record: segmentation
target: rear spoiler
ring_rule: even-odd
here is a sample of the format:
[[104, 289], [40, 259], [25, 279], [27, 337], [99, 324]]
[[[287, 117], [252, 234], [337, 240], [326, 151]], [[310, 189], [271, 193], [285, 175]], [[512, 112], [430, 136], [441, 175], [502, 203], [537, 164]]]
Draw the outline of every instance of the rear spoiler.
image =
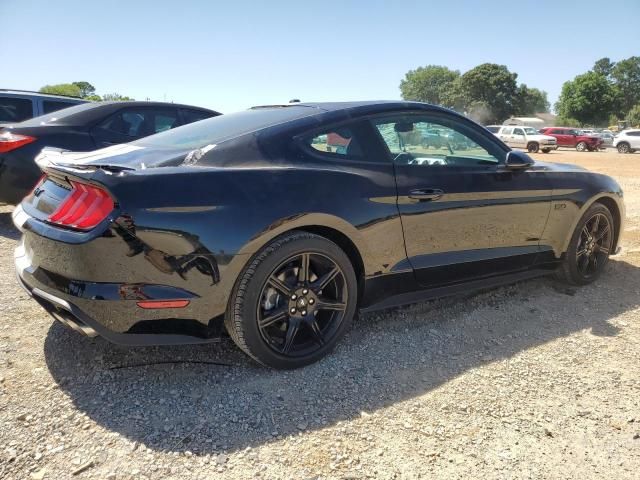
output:
[[[97, 162], [97, 156], [91, 156], [91, 152], [83, 153], [78, 154], [69, 150], [53, 147], [45, 147], [35, 159], [37, 166], [44, 172], [50, 169], [84, 173], [91, 172], [98, 170], [103, 170], [114, 173], [119, 173], [125, 171], [132, 171], [136, 168], [116, 164], [102, 163]], [[87, 156], [91, 163], [78, 161], [78, 157], [82, 155]]]
[[151, 148], [128, 143], [115, 145], [90, 152], [76, 152], [59, 148], [45, 147], [36, 158], [36, 164], [43, 170], [49, 167], [70, 169], [83, 172], [94, 171], [98, 169], [113, 173], [144, 170], [150, 168], [185, 166], [195, 164], [200, 157], [215, 145], [194, 150], [178, 148], [177, 149]]

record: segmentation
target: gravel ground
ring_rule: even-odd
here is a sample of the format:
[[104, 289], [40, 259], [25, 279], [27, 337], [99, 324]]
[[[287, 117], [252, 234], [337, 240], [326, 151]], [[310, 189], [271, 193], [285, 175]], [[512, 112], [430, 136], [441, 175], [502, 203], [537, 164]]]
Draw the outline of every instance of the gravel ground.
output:
[[640, 155], [562, 151], [536, 157], [546, 160], [575, 162], [615, 176], [625, 189], [628, 214], [623, 253], [614, 259], [598, 283], [576, 290], [543, 278], [478, 294], [424, 303], [361, 317], [333, 355], [310, 367], [292, 372], [269, 371], [253, 364], [227, 339], [216, 345], [129, 349], [82, 337], [55, 322], [20, 290], [13, 276], [12, 253], [18, 237], [10, 222], [10, 207], [0, 207], [0, 427], [0, 478], [7, 479], [162, 479], [257, 478], [272, 479], [563, 478], [636, 478], [640, 463]]

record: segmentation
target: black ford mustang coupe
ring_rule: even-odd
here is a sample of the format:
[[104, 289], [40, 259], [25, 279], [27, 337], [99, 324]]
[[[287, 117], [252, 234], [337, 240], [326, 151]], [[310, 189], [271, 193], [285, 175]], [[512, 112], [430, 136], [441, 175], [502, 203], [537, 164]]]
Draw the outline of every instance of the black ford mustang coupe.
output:
[[[553, 273], [572, 284], [586, 284], [597, 278], [618, 245], [625, 215], [621, 189], [613, 179], [574, 166], [535, 162], [523, 152], [512, 151], [483, 127], [453, 112], [426, 104], [406, 102], [356, 102], [265, 106], [205, 120], [129, 143], [84, 154], [47, 148], [36, 159], [45, 176], [13, 212], [14, 222], [24, 235], [14, 257], [20, 283], [56, 319], [88, 335], [99, 335], [118, 344], [135, 345], [208, 342], [218, 337], [224, 326], [237, 345], [258, 362], [276, 368], [295, 368], [324, 357], [344, 334], [356, 313]], [[437, 132], [443, 141], [433, 146], [423, 132]]]

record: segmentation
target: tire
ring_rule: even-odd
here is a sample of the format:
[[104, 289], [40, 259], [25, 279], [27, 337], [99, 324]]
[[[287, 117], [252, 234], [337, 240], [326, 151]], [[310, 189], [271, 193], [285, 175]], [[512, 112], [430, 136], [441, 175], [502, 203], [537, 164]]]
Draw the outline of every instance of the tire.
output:
[[618, 152], [624, 154], [629, 153], [631, 152], [630, 145], [626, 142], [620, 142], [617, 146], [617, 148]]
[[576, 146], [576, 150], [579, 152], [584, 152], [587, 148], [587, 146], [585, 142], [581, 141]]
[[550, 149], [546, 148], [543, 148], [542, 150], [543, 154], [544, 152], [545, 154], [550, 152]]
[[[587, 210], [578, 223], [571, 239], [563, 261], [556, 273], [558, 279], [573, 285], [585, 285], [591, 283], [600, 276], [608, 261], [610, 252], [613, 246], [613, 240], [615, 236], [615, 227], [612, 216], [608, 208], [599, 203], [595, 203]], [[590, 242], [585, 242], [589, 238], [596, 240], [594, 247], [590, 247]], [[601, 236], [600, 242], [596, 241]]]
[[[306, 232], [293, 231], [274, 240], [254, 257], [239, 277], [233, 290], [225, 318], [226, 329], [237, 346], [262, 365], [278, 369], [294, 369], [313, 363], [329, 353], [351, 325], [357, 302], [357, 281], [352, 264], [342, 249], [326, 238]], [[307, 268], [302, 267], [306, 259]]]
[[530, 142], [527, 146], [527, 151], [531, 153], [537, 153], [539, 150], [539, 144], [536, 142]]

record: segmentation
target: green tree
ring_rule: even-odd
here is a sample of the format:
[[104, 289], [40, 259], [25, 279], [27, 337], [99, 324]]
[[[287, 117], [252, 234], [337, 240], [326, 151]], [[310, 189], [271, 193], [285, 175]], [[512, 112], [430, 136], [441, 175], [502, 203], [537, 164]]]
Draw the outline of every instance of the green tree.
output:
[[612, 85], [604, 75], [591, 71], [584, 74], [576, 76], [573, 81], [564, 82], [558, 102], [555, 107], [559, 116], [567, 118], [574, 118], [583, 124], [596, 125], [605, 123], [611, 114], [616, 112], [619, 107], [620, 93], [616, 86]]
[[503, 121], [510, 116], [514, 114], [518, 105], [518, 97], [517, 74], [509, 71], [506, 66], [488, 63], [484, 63], [464, 73], [460, 79], [460, 89], [461, 103], [465, 105], [467, 112], [481, 108], [483, 110], [482, 121], [495, 123]]
[[609, 77], [615, 65], [615, 63], [611, 61], [607, 56], [596, 61], [592, 70], [596, 73], [600, 74], [606, 77]]
[[454, 71], [444, 66], [432, 65], [429, 65], [408, 71], [401, 83], [400, 87], [402, 98], [406, 100], [425, 102], [438, 105], [453, 106], [448, 104], [450, 100], [447, 93], [451, 88], [453, 83], [460, 75], [459, 71]]
[[85, 81], [79, 81], [77, 82], [73, 82], [72, 85], [75, 85], [80, 91], [81, 97], [83, 98], [87, 98], [93, 96], [95, 93], [95, 87], [89, 83]]
[[46, 85], [42, 87], [39, 91], [42, 93], [62, 95], [81, 98], [82, 97], [80, 88], [74, 84], [56, 84], [52, 85]]
[[632, 127], [636, 127], [640, 125], [640, 104], [638, 104], [629, 110], [629, 111], [626, 116], [626, 122], [627, 120], [629, 126]]
[[544, 113], [549, 112], [550, 106], [547, 96], [547, 93], [535, 88], [528, 88], [525, 84], [521, 84], [518, 88], [517, 95], [518, 100], [516, 113], [520, 115], [531, 115], [537, 113]]
[[640, 56], [634, 56], [627, 59], [617, 62], [611, 71], [611, 77], [621, 94], [621, 110], [624, 115], [640, 102]]
[[132, 101], [136, 99], [116, 93], [111, 93], [109, 94], [104, 94], [102, 97], [103, 101]]

